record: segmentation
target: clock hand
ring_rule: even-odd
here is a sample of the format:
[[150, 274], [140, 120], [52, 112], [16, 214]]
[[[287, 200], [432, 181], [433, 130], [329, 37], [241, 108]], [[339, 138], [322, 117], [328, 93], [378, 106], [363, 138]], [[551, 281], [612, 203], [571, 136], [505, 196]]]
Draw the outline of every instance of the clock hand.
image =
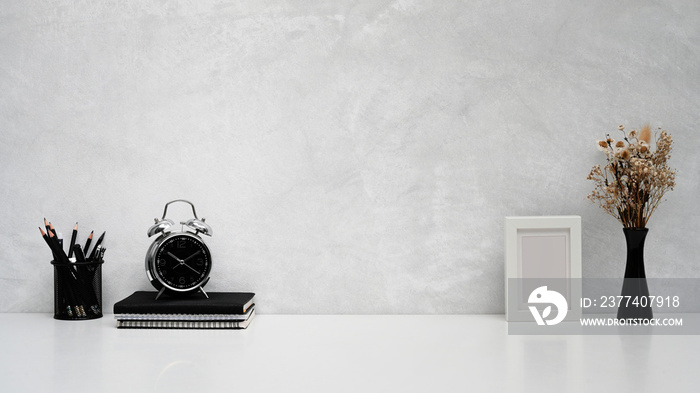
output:
[[182, 260], [170, 252], [167, 252], [167, 255], [176, 260], [176, 261], [181, 263], [182, 261]]
[[193, 271], [197, 274], [200, 274], [200, 272], [196, 270], [189, 265], [183, 262], [182, 264], [188, 268]]
[[185, 263], [188, 262], [190, 260], [201, 253], [203, 251], [199, 250], [198, 251], [186, 258], [181, 262]]
[[169, 251], [165, 253], [177, 262], [173, 268], [175, 268], [184, 263], [183, 262], [180, 258], [179, 258], [170, 252]]

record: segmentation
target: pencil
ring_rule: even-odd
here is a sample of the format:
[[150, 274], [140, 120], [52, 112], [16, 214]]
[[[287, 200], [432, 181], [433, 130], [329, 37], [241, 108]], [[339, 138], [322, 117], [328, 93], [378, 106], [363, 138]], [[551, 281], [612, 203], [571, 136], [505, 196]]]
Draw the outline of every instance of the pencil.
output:
[[78, 224], [76, 221], [76, 223], [73, 230], [69, 247], [69, 251], [68, 258], [71, 258], [73, 254], [73, 249], [75, 245], [78, 229]]
[[89, 259], [91, 260], [95, 258], [97, 248], [100, 246], [104, 238], [106, 231], [98, 238], [98, 239], [95, 244], [95, 246], [90, 254]]
[[53, 256], [55, 261], [57, 257], [51, 242], [48, 236], [44, 230], [40, 227], [39, 227], [42, 237], [51, 250]]
[[88, 253], [91, 242], [92, 242], [94, 230], [93, 232], [92, 230], [87, 240], [83, 249], [84, 253]]
[[46, 218], [44, 218], [44, 223], [46, 230], [47, 235], [51, 230], [50, 231], [50, 226]]
[[68, 263], [69, 261], [65, 253], [62, 248], [58, 245], [57, 239], [53, 232], [49, 231], [48, 236], [52, 243], [53, 243], [54, 247], [55, 256], [60, 260], [56, 262], [61, 262]]
[[43, 238], [46, 242], [49, 247], [51, 247], [51, 245], [49, 241], [48, 237], [45, 231], [40, 227], [39, 226], [40, 232]]

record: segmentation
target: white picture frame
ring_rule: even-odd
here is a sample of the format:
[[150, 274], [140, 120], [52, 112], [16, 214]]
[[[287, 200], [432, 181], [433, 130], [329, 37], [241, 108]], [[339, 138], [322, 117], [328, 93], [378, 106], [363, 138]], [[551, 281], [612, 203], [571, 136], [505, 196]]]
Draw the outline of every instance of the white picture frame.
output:
[[581, 216], [511, 216], [505, 218], [505, 316], [507, 321], [533, 321], [533, 315], [528, 306], [528, 296], [535, 287], [546, 285], [562, 294], [567, 300], [568, 310], [564, 321], [578, 320], [581, 316], [581, 279], [582, 273]]

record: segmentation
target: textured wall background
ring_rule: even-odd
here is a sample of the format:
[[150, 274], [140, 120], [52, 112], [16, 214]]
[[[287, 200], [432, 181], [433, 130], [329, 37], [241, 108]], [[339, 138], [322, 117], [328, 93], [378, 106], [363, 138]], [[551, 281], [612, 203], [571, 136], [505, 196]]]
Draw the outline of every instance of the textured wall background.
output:
[[[54, 1], [1, 1], [0, 24], [0, 312], [50, 312], [53, 306], [51, 258], [37, 228], [47, 216], [66, 237], [77, 220], [84, 240], [90, 230], [107, 231], [103, 298], [106, 309], [134, 291], [150, 289], [142, 262], [150, 241], [145, 233], [169, 199], [189, 198], [215, 230], [209, 244], [216, 260], [209, 291], [256, 291], [261, 313], [503, 313], [504, 215], [579, 214], [583, 219], [584, 277], [618, 277], [624, 273], [624, 243], [620, 225], [584, 199], [593, 186], [585, 178], [591, 166], [604, 161], [594, 142], [621, 124], [637, 128], [647, 122], [670, 131], [676, 142], [672, 163], [678, 170], [678, 185], [652, 220], [647, 247], [647, 275], [657, 277], [700, 277], [697, 254], [699, 189], [700, 7], [698, 1], [420, 1], [258, 2], [194, 1], [184, 2], [132, 1], [81, 3]], [[174, 218], [187, 219], [190, 211], [173, 209]]]

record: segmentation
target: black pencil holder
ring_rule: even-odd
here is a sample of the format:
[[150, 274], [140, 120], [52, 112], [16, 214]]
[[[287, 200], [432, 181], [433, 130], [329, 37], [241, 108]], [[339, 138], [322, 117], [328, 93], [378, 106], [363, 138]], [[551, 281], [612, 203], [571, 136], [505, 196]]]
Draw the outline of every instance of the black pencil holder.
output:
[[54, 318], [61, 320], [88, 320], [102, 317], [102, 279], [101, 272], [103, 260], [89, 260], [84, 262], [62, 262], [52, 261], [54, 268]]

